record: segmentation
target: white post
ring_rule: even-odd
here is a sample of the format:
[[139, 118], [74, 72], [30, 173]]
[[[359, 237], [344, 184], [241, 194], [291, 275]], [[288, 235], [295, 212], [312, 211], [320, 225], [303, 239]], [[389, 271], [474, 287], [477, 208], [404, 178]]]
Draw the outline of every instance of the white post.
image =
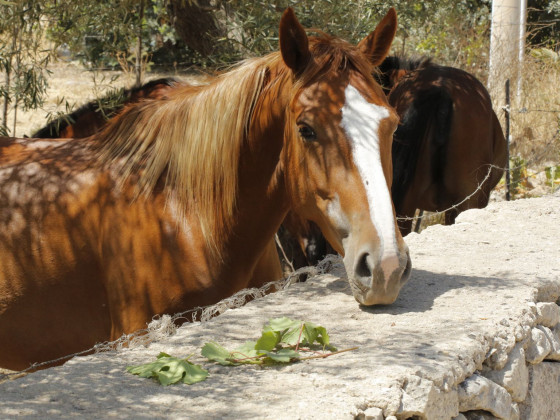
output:
[[519, 33], [518, 60], [518, 64], [517, 85], [516, 92], [517, 100], [519, 100], [521, 96], [522, 82], [522, 76], [524, 57], [525, 48], [526, 32], [527, 8], [527, 0], [520, 0], [519, 29]]
[[492, 17], [488, 87], [494, 98], [496, 105], [502, 104], [504, 99], [504, 90], [505, 80], [509, 79], [514, 82], [516, 94], [520, 96], [521, 82], [521, 64], [523, 60], [525, 41], [526, 8], [527, 0], [492, 0]]

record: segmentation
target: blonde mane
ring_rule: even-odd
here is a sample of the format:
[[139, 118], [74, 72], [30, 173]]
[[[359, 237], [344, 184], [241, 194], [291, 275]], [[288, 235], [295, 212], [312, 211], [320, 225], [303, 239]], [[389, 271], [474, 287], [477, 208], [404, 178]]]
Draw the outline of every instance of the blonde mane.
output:
[[253, 111], [272, 73], [276, 75], [273, 85], [280, 91], [288, 82], [292, 88], [287, 97], [294, 98], [301, 87], [322, 74], [326, 70], [339, 71], [348, 65], [362, 73], [372, 71], [354, 47], [345, 42], [324, 35], [313, 40], [310, 45], [314, 60], [292, 85], [293, 76], [283, 62], [279, 51], [261, 58], [248, 60], [204, 86], [185, 86], [174, 88], [165, 99], [147, 100], [126, 108], [99, 134], [101, 160], [110, 164], [117, 162], [123, 184], [132, 174], [138, 174], [138, 194], [151, 192], [163, 175], [177, 203], [179, 220], [184, 220], [185, 214], [195, 214], [210, 249], [216, 258], [221, 255], [221, 247], [217, 242], [232, 224], [236, 203], [240, 152], [248, 131]]

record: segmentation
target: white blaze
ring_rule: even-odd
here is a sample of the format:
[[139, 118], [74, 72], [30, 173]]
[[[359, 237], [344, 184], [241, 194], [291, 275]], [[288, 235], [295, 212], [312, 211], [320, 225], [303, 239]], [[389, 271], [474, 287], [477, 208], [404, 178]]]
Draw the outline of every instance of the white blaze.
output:
[[345, 91], [345, 103], [342, 109], [342, 126], [351, 141], [354, 161], [362, 178], [367, 195], [370, 215], [380, 239], [380, 251], [381, 267], [384, 273], [386, 286], [390, 276], [399, 265], [398, 256], [398, 251], [391, 199], [382, 167], [379, 143], [379, 126], [381, 121], [390, 115], [387, 108], [370, 103], [364, 98], [356, 88], [349, 84]]

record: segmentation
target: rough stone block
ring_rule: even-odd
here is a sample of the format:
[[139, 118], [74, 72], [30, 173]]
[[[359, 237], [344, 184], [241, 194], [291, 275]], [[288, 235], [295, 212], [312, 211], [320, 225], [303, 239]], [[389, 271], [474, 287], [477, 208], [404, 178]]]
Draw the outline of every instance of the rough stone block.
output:
[[453, 420], [467, 420], [467, 418], [464, 414], [460, 413], [460, 414], [452, 419]]
[[419, 377], [414, 376], [409, 378], [403, 389], [400, 407], [396, 417], [405, 419], [414, 416], [424, 419], [432, 420], [441, 419], [448, 419], [458, 415], [458, 396], [456, 391], [444, 392], [434, 386], [433, 382]]
[[508, 355], [512, 350], [516, 344], [516, 338], [514, 334], [511, 334], [508, 328], [510, 324], [508, 320], [502, 320], [499, 324], [506, 328], [500, 331], [496, 331], [496, 334], [493, 339], [493, 348], [484, 363], [492, 369], [497, 370], [503, 369], [508, 359]]
[[537, 328], [533, 328], [531, 331], [531, 335], [528, 339], [528, 342], [526, 350], [526, 359], [528, 363], [536, 364], [542, 362], [545, 358], [552, 350], [552, 346], [545, 333], [541, 329]]
[[366, 420], [383, 420], [384, 418], [382, 409], [375, 407], [370, 407], [364, 411], [364, 414], [363, 419]]
[[558, 419], [560, 415], [560, 379], [560, 364], [553, 362], [545, 362], [530, 367], [532, 380], [529, 395], [522, 408], [521, 417], [525, 420], [531, 420]]
[[483, 373], [485, 377], [502, 386], [510, 393], [514, 401], [520, 402], [526, 399], [529, 383], [529, 372], [526, 364], [525, 353], [521, 343], [518, 343], [510, 353], [508, 356], [508, 360], [504, 368], [498, 371], [490, 370]]
[[537, 318], [536, 322], [541, 325], [548, 327], [553, 327], [557, 325], [560, 321], [560, 306], [559, 306], [552, 302], [540, 302], [536, 304], [537, 312]]
[[530, 325], [517, 325], [515, 328], [514, 336], [515, 336], [516, 341], [522, 341], [524, 340], [530, 335], [531, 327]]
[[501, 419], [511, 420], [516, 418], [514, 409], [512, 411], [512, 398], [505, 388], [482, 376], [474, 374], [459, 385], [458, 395], [459, 397], [459, 411], [462, 412], [481, 410], [489, 412]]
[[551, 345], [551, 349], [550, 353], [546, 356], [546, 360], [551, 360], [560, 361], [560, 334], [559, 336], [560, 329], [560, 325], [557, 325], [555, 329], [551, 329], [543, 326], [538, 326], [539, 329], [544, 332], [548, 339]]
[[371, 393], [368, 397], [366, 407], [362, 408], [365, 410], [368, 406], [381, 408], [387, 415], [393, 415], [399, 410], [402, 393], [401, 384], [397, 386], [384, 387], [386, 386], [376, 387], [370, 391]]

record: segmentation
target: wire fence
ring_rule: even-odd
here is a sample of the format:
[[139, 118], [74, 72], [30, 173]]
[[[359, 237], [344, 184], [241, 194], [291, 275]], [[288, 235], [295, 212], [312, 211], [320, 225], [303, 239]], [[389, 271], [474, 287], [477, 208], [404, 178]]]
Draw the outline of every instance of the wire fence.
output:
[[[511, 199], [517, 188], [520, 183], [527, 182], [529, 177], [535, 178], [544, 173], [547, 187], [550, 187], [550, 192], [554, 192], [560, 183], [560, 107], [555, 109], [533, 108], [525, 106], [513, 107], [510, 94], [510, 81], [508, 78], [505, 83], [505, 104], [502, 108], [504, 115], [508, 157], [507, 162], [505, 187], [506, 191], [505, 195], [507, 200]], [[557, 115], [556, 129], [550, 137], [541, 141], [539, 150], [524, 158], [519, 154], [512, 156], [510, 152], [513, 136], [511, 130], [512, 125], [519, 116], [527, 116], [532, 113], [537, 114], [546, 114], [556, 117]], [[528, 168], [537, 166], [548, 157], [550, 159], [551, 155], [554, 160], [551, 164], [543, 165], [538, 169], [534, 170], [532, 174], [528, 175]], [[531, 130], [530, 124], [524, 125], [520, 123], [518, 129]], [[549, 120], [547, 124], [554, 124], [554, 121]]]

